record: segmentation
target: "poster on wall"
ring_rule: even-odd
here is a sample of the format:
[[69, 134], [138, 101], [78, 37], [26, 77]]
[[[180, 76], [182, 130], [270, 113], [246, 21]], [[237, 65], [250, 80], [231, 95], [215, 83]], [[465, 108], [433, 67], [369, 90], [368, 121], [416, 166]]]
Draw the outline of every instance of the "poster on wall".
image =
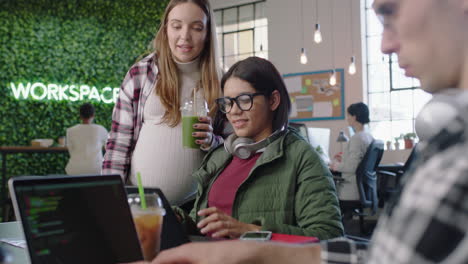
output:
[[292, 105], [290, 117], [291, 121], [306, 121], [329, 120], [337, 120], [345, 118], [344, 113], [345, 104], [344, 99], [344, 69], [336, 69], [336, 85], [330, 85], [329, 81], [332, 70], [298, 73], [285, 74], [283, 77], [290, 96]]

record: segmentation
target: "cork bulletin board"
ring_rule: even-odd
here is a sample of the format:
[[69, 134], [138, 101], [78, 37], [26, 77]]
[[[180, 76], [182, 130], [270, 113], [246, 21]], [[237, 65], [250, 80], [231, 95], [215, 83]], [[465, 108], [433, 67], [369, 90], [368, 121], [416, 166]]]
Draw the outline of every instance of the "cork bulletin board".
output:
[[292, 104], [290, 120], [295, 121], [337, 120], [345, 118], [344, 85], [344, 69], [336, 69], [336, 85], [332, 86], [328, 83], [332, 70], [287, 74], [283, 75], [284, 80], [290, 96]]

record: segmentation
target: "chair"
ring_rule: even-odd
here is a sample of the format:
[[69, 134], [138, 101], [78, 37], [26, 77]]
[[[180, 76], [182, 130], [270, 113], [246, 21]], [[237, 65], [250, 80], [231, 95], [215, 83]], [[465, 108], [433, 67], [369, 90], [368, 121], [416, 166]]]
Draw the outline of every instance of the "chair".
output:
[[416, 157], [416, 145], [412, 150], [406, 161], [403, 166], [379, 166], [378, 172], [378, 188], [379, 208], [383, 208], [386, 201], [390, 200], [393, 195], [398, 192], [401, 187], [401, 179], [404, 174], [410, 167], [412, 163]]
[[[377, 187], [377, 169], [383, 155], [384, 147], [383, 141], [379, 140], [373, 140], [367, 150], [356, 171], [357, 183], [358, 191], [360, 199], [356, 201], [339, 201], [344, 214], [351, 212], [351, 214], [359, 216], [360, 230], [361, 233], [365, 233], [364, 222], [364, 216], [374, 215], [376, 213], [378, 204]], [[364, 213], [364, 209], [368, 208], [372, 210], [370, 214]]]

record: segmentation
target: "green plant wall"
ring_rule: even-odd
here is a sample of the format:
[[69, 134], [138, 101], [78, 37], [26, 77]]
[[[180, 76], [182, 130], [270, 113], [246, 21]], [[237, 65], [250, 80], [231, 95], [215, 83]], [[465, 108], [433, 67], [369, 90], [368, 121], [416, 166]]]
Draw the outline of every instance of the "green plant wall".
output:
[[[59, 101], [55, 100], [41, 101], [31, 98], [18, 100], [14, 98], [10, 83], [33, 83], [79, 85], [85, 84], [100, 89], [107, 87], [119, 87], [129, 67], [146, 51], [159, 25], [167, 0], [0, 0], [0, 94], [0, 145], [30, 145], [30, 140], [38, 138], [52, 138], [56, 141], [59, 136], [64, 136], [67, 128], [79, 123], [78, 108], [85, 101]], [[69, 154], [15, 154], [7, 156], [8, 177], [19, 175], [30, 175], [63, 174]], [[96, 122], [110, 130], [113, 103], [107, 104], [94, 100], [90, 100], [96, 107]]]

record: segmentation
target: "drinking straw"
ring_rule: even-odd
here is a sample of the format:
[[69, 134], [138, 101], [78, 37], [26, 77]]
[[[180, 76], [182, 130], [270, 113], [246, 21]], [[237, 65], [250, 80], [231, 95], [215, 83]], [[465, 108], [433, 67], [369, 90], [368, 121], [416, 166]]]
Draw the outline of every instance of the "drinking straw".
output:
[[193, 94], [193, 106], [192, 111], [194, 115], [198, 115], [197, 110], [197, 104], [196, 91], [197, 93], [196, 87]]
[[146, 204], [145, 195], [141, 179], [141, 175], [140, 172], [137, 172], [137, 177], [138, 191], [140, 196], [141, 202], [141, 207], [142, 209], [146, 209], [147, 208]]

